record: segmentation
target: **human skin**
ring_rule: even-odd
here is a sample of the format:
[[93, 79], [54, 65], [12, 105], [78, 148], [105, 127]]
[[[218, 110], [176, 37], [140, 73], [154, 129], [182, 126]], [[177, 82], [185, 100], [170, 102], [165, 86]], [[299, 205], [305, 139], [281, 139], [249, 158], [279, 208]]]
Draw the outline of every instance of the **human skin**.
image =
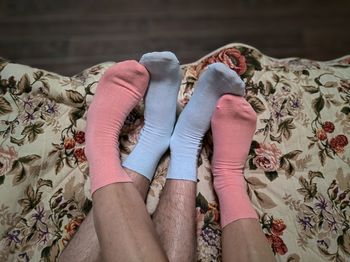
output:
[[[158, 206], [151, 222], [144, 203], [149, 187], [149, 180], [134, 171], [125, 168], [125, 170], [132, 179], [134, 183], [117, 183], [112, 185], [121, 184], [121, 187], [107, 186], [108, 190], [102, 189], [104, 193], [93, 199], [94, 206], [99, 205], [98, 209], [93, 209], [87, 216], [70, 242], [61, 254], [59, 261], [102, 261], [102, 253], [106, 254], [103, 258], [107, 261], [122, 261], [126, 258], [130, 261], [138, 261], [148, 257], [157, 261], [166, 261], [166, 255], [170, 261], [195, 261], [196, 248], [195, 229], [195, 199], [196, 185], [193, 181], [173, 180], [167, 181]], [[109, 235], [108, 239], [100, 242], [94, 226], [104, 234]], [[150, 243], [147, 250], [139, 248], [143, 242]], [[133, 242], [129, 233], [136, 234]], [[114, 248], [113, 243], [121, 243], [118, 247]], [[129, 257], [129, 253], [135, 255], [135, 257]], [[98, 212], [100, 216], [92, 215]], [[119, 212], [126, 208], [126, 212]], [[138, 218], [133, 221], [133, 217]], [[131, 230], [131, 226], [136, 227]]]
[[[160, 241], [170, 261], [191, 261], [195, 260], [195, 234], [187, 234], [194, 229], [194, 219], [191, 218], [194, 214], [194, 209], [190, 203], [186, 200], [188, 196], [192, 196], [195, 189], [194, 183], [187, 181], [168, 181], [163, 193], [158, 207], [153, 217], [154, 225], [158, 234], [161, 234]], [[240, 219], [229, 224], [223, 228], [222, 239], [222, 252], [223, 261], [261, 261], [262, 256], [265, 261], [275, 261], [274, 257], [259, 224], [258, 219]], [[100, 247], [94, 225], [93, 211], [91, 211], [81, 225], [78, 231], [60, 256], [59, 261], [85, 261], [89, 262], [102, 260]], [[130, 170], [125, 169], [134, 182], [133, 184], [143, 200], [145, 199], [149, 188], [149, 181], [142, 176]], [[182, 221], [193, 221], [193, 223], [181, 223], [182, 219], [178, 216], [179, 212], [185, 214], [189, 218]], [[189, 212], [183, 212], [184, 204], [188, 206]], [[168, 227], [169, 223], [176, 222], [175, 226]], [[177, 195], [180, 201], [176, 201], [173, 194]], [[176, 215], [171, 216], [172, 210]], [[181, 246], [186, 242], [186, 247]], [[162, 216], [168, 212], [169, 215]], [[182, 252], [185, 248], [188, 251]], [[118, 232], [117, 236], [122, 235]], [[176, 191], [181, 188], [180, 192]], [[183, 230], [184, 234], [180, 235]]]
[[228, 262], [253, 262], [264, 261], [269, 262], [276, 261], [270, 247], [269, 248], [268, 243], [261, 229], [258, 219], [249, 218], [247, 219], [240, 219], [233, 222], [227, 225], [223, 228], [222, 237], [222, 255], [223, 261]]

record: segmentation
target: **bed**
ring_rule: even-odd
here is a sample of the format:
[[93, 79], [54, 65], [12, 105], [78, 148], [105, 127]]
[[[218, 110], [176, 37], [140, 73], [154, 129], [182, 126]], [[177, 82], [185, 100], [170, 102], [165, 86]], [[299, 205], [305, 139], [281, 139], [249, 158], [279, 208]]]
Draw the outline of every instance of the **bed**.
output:
[[[259, 215], [261, 226], [275, 256], [278, 261], [350, 261], [350, 55], [330, 61], [321, 62], [298, 58], [278, 59], [268, 57], [255, 48], [244, 44], [232, 43], [213, 52], [193, 63], [182, 66], [183, 78], [178, 98], [178, 111], [182, 110], [191, 97], [193, 86], [202, 70], [210, 63], [223, 62], [238, 73], [246, 84], [246, 98], [258, 115], [257, 127], [246, 164], [245, 173], [250, 198]], [[0, 261], [55, 261], [79, 227], [92, 206], [87, 159], [84, 152], [85, 138], [86, 113], [101, 75], [115, 62], [106, 62], [91, 67], [72, 77], [68, 77], [0, 59]], [[210, 163], [212, 152], [211, 131], [206, 134], [198, 163], [198, 183], [196, 200], [198, 261], [221, 261], [219, 216], [220, 208], [213, 190]], [[121, 133], [120, 143], [121, 157], [125, 159], [137, 142], [139, 132], [143, 124], [143, 102], [141, 101], [129, 115]], [[168, 152], [160, 161], [147, 198], [147, 207], [150, 214], [154, 212], [164, 185], [169, 159]]]

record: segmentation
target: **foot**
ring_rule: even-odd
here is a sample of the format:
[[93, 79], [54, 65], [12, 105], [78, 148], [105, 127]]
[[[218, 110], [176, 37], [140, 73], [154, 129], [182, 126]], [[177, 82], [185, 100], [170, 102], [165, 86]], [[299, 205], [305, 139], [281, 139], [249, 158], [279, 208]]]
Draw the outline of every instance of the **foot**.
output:
[[145, 110], [144, 114], [145, 120], [145, 124], [142, 130], [137, 144], [126, 160], [124, 161], [123, 166], [136, 172], [144, 176], [150, 181], [153, 177], [154, 173], [160, 159], [168, 148], [171, 135], [173, 131], [176, 115], [176, 111], [177, 97], [181, 80], [181, 76], [179, 62], [174, 54], [170, 52], [155, 52], [149, 53], [142, 56], [140, 63], [144, 65], [150, 74], [151, 80], [145, 98]]
[[243, 175], [243, 171], [251, 143], [256, 127], [256, 114], [248, 102], [242, 97], [228, 95], [224, 95], [219, 101], [217, 105], [211, 121], [214, 148], [214, 152], [212, 162], [212, 170], [214, 178], [214, 187], [219, 199], [221, 214], [221, 223], [222, 227], [236, 220], [243, 218], [258, 218], [250, 202], [246, 189], [246, 183]]
[[92, 193], [98, 189], [109, 184], [119, 182], [131, 182], [131, 180], [122, 168], [120, 163], [119, 148], [119, 134], [126, 118], [130, 112], [142, 98], [147, 88], [149, 80], [149, 74], [144, 66], [135, 61], [126, 61], [115, 64], [107, 70], [100, 80], [92, 102], [89, 108], [87, 116], [86, 143], [86, 153], [89, 164], [90, 175], [91, 179], [91, 187]]
[[207, 70], [202, 74], [194, 87], [194, 92], [190, 100], [181, 114], [178, 120], [173, 133], [170, 144], [171, 154], [171, 159], [167, 179], [182, 179], [186, 180], [197, 181], [197, 160], [201, 146], [202, 139], [210, 126], [210, 120], [214, 111], [216, 103], [221, 96], [226, 93], [240, 95], [244, 95], [244, 83], [236, 73], [224, 64], [220, 63], [215, 63], [208, 66]]

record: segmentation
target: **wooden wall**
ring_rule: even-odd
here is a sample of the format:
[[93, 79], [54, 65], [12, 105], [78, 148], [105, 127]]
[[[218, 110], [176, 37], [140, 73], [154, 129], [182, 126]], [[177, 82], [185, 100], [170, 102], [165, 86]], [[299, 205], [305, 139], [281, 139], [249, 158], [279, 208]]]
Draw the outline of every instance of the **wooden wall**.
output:
[[221, 46], [231, 42], [241, 42], [252, 45], [271, 56], [280, 57], [298, 56], [319, 60], [328, 60], [350, 53], [350, 0], [344, 0], [215, 0], [85, 0], [67, 1], [28, 0], [24, 1], [0, 0], [0, 56], [5, 57], [14, 62], [23, 63], [68, 75], [72, 75], [87, 67], [100, 62], [113, 60], [138, 59], [142, 53], [155, 50], [171, 50], [176, 53], [182, 63], [191, 62]]

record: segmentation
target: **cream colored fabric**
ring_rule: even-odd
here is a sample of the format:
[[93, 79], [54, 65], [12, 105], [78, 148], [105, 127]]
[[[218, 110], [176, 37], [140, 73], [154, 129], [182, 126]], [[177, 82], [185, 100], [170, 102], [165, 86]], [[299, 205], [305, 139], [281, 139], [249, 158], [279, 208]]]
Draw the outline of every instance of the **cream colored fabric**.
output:
[[[241, 76], [247, 87], [246, 98], [258, 114], [258, 125], [247, 162], [245, 173], [252, 202], [260, 216], [261, 225], [278, 261], [324, 261], [333, 260], [346, 261], [350, 252], [349, 209], [350, 193], [350, 147], [348, 143], [350, 136], [350, 56], [327, 62], [319, 62], [302, 59], [286, 59], [280, 60], [268, 57], [252, 47], [241, 44], [230, 44], [191, 64], [183, 65], [184, 75], [178, 99], [180, 112], [191, 96], [193, 85], [202, 70], [210, 63], [219, 61], [227, 64]], [[87, 109], [91, 101], [97, 82], [105, 70], [114, 63], [109, 62], [94, 66], [73, 77], [65, 77], [46, 71], [0, 61], [0, 215], [0, 261], [15, 260], [55, 260], [83, 220], [91, 207], [88, 168], [84, 152], [84, 132]], [[211, 132], [206, 135], [200, 156], [198, 171], [197, 207], [198, 261], [220, 261], [220, 242], [219, 209], [212, 186], [209, 160], [212, 153]], [[121, 152], [124, 159], [137, 142], [138, 135], [143, 123], [143, 105], [141, 101], [130, 115], [122, 131], [121, 142]], [[154, 212], [165, 180], [169, 158], [166, 154], [158, 167], [147, 198], [147, 206], [150, 213]]]

